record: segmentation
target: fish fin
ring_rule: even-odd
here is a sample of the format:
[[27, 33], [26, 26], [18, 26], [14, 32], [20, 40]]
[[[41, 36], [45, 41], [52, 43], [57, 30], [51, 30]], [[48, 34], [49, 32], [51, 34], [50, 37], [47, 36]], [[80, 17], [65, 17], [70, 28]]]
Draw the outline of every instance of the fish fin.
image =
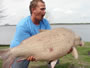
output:
[[73, 46], [72, 54], [76, 60], [77, 58], [78, 60], [78, 53], [76, 48], [74, 47]]
[[41, 32], [50, 31], [48, 30], [38, 30]]
[[17, 62], [19, 62], [25, 60], [27, 58], [19, 57], [18, 58]]
[[53, 60], [51, 63], [51, 68], [55, 68], [55, 66], [57, 62], [57, 60]]
[[0, 50], [0, 59], [2, 59], [3, 63], [2, 68], [10, 68], [10, 67], [13, 62], [15, 58], [12, 56], [11, 57], [10, 50], [11, 49], [4, 49]]

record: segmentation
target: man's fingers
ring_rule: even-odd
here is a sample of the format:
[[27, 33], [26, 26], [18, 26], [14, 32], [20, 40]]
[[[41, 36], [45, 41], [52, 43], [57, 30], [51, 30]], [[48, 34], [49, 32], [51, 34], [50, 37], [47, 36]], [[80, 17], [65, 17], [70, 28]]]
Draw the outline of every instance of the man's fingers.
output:
[[35, 58], [32, 56], [31, 56], [26, 59], [30, 61], [35, 61]]

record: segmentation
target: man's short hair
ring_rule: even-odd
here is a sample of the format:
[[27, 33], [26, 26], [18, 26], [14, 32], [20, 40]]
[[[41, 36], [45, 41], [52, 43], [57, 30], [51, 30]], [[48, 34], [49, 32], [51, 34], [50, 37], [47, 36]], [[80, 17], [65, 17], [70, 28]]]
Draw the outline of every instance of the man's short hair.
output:
[[33, 0], [30, 2], [29, 9], [31, 14], [32, 14], [32, 10], [30, 9], [35, 8], [36, 8], [38, 3], [39, 2], [46, 3], [42, 0]]

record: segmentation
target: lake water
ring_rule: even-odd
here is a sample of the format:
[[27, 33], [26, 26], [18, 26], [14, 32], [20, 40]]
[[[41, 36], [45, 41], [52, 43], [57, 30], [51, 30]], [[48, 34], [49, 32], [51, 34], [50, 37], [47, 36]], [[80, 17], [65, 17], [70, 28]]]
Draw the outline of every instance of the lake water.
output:
[[[71, 29], [79, 35], [81, 36], [84, 41], [90, 42], [90, 24], [85, 24], [87, 25], [51, 25], [52, 29], [55, 28], [63, 27]], [[16, 26], [0, 26], [0, 44], [10, 44], [10, 42], [13, 38], [13, 36], [16, 30]]]
[[86, 41], [90, 42], [90, 24], [86, 25], [52, 25], [52, 29], [53, 28], [63, 27], [71, 29], [79, 35], [81, 36], [84, 41]]

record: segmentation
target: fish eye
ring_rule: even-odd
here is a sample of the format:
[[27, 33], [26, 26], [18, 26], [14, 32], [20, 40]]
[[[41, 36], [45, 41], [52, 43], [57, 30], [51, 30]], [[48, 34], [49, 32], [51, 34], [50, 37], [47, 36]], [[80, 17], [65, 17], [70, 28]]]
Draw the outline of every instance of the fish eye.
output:
[[81, 40], [82, 40], [81, 36], [80, 39]]

